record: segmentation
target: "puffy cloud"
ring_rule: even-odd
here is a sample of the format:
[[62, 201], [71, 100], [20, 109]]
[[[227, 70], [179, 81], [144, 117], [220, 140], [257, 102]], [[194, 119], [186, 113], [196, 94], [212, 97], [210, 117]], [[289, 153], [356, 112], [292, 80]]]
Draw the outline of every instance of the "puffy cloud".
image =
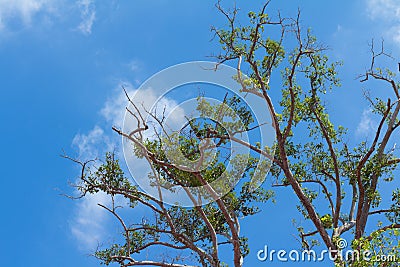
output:
[[110, 137], [105, 134], [103, 129], [96, 125], [89, 133], [85, 134], [77, 134], [74, 138], [72, 142], [73, 146], [74, 146], [78, 149], [79, 157], [84, 160], [93, 159], [104, 154], [107, 151], [111, 151], [115, 148], [115, 144]]

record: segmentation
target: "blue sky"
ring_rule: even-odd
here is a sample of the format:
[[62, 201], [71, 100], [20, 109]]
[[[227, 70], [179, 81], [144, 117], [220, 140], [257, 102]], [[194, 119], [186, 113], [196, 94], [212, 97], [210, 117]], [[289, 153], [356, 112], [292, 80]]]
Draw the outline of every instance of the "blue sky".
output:
[[[212, 41], [211, 24], [220, 27], [226, 23], [214, 7], [215, 1], [117, 0], [104, 1], [86, 0], [0, 0], [0, 82], [1, 154], [2, 218], [0, 225], [2, 266], [99, 266], [98, 261], [88, 256], [99, 243], [108, 243], [118, 232], [110, 217], [95, 206], [95, 202], [104, 200], [102, 196], [76, 202], [60, 196], [60, 192], [73, 193], [67, 182], [76, 179], [79, 170], [72, 163], [59, 157], [63, 149], [69, 154], [83, 158], [98, 155], [119, 143], [119, 138], [112, 133], [111, 126], [119, 124], [124, 99], [120, 89], [122, 84], [133, 90], [154, 73], [175, 64], [195, 60], [209, 60], [210, 55], [219, 51], [219, 43]], [[340, 71], [343, 86], [328, 98], [328, 107], [333, 113], [333, 119], [349, 128], [349, 141], [358, 141], [365, 137], [375, 123], [362, 96], [362, 87], [355, 77], [366, 69], [369, 63], [369, 41], [385, 39], [387, 48], [397, 61], [400, 53], [400, 2], [395, 0], [317, 1], [274, 1], [271, 5], [270, 13], [275, 14], [278, 9], [286, 16], [294, 15], [300, 7], [304, 28], [311, 27], [318, 39], [330, 47], [329, 54], [334, 60], [343, 60], [344, 64]], [[242, 233], [248, 234], [252, 251], [244, 266], [282, 266], [277, 263], [265, 264], [257, 261], [255, 253], [267, 243], [269, 247], [290, 249], [299, 247], [293, 236], [295, 229], [290, 221], [292, 217], [299, 218], [294, 208], [287, 204], [295, 200], [291, 192], [282, 190], [277, 195], [286, 200], [274, 205], [269, 205], [255, 218], [244, 221]], [[257, 10], [264, 1], [240, 1], [236, 4], [244, 11]], [[221, 3], [229, 8], [234, 2], [226, 0]], [[397, 68], [397, 62], [393, 61], [393, 69]]]

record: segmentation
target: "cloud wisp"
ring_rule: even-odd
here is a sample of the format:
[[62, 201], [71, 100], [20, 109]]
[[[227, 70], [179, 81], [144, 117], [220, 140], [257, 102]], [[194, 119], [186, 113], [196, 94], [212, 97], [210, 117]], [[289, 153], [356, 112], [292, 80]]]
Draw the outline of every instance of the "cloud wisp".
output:
[[361, 137], [368, 137], [374, 134], [377, 128], [377, 123], [373, 118], [373, 114], [372, 109], [368, 108], [370, 109], [365, 109], [362, 114], [361, 118], [356, 130], [356, 136]]
[[92, 29], [94, 22], [96, 18], [96, 14], [95, 5], [93, 0], [81, 0], [77, 2], [81, 15], [81, 22], [78, 26], [78, 30], [84, 34], [86, 35], [90, 35], [92, 33]]

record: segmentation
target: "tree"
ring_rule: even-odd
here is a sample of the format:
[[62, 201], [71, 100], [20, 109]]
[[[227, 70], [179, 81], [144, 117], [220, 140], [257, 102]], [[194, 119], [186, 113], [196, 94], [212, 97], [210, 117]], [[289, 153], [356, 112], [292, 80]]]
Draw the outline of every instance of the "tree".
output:
[[[400, 260], [398, 239], [400, 224], [400, 188], [394, 188], [392, 195], [392, 204], [388, 206], [381, 202], [380, 183], [394, 181], [400, 159], [392, 141], [394, 133], [400, 126], [399, 116], [400, 104], [399, 85], [392, 70], [377, 68], [378, 60], [389, 56], [382, 47], [378, 52], [372, 42], [371, 48], [372, 56], [371, 65], [364, 75], [360, 75], [360, 81], [364, 83], [376, 80], [386, 85], [391, 92], [386, 101], [366, 94], [373, 111], [380, 119], [373, 140], [354, 145], [343, 141], [348, 131], [342, 126], [335, 126], [330, 119], [324, 100], [327, 94], [340, 85], [337, 69], [340, 63], [330, 62], [326, 54], [326, 47], [318, 43], [309, 29], [304, 33], [299, 21], [300, 12], [296, 18], [283, 18], [279, 13], [275, 21], [266, 12], [269, 0], [258, 13], [250, 12], [248, 26], [237, 25], [237, 8], [227, 12], [218, 2], [216, 7], [226, 18], [229, 26], [225, 29], [212, 28], [222, 47], [222, 52], [216, 56], [220, 64], [228, 62], [234, 63], [238, 71], [237, 81], [242, 85], [241, 92], [254, 95], [264, 100], [266, 113], [271, 113], [277, 143], [272, 147], [261, 147], [256, 143], [240, 143], [253, 151], [248, 158], [237, 157], [233, 159], [237, 166], [245, 166], [244, 177], [253, 175], [256, 165], [260, 163], [256, 155], [266, 155], [272, 162], [270, 174], [275, 180], [273, 187], [286, 187], [293, 191], [299, 200], [298, 209], [308, 223], [304, 226], [299, 225], [298, 229], [303, 248], [308, 251], [318, 240], [322, 241], [322, 246], [328, 249], [337, 266], [379, 266], [364, 257], [350, 259], [343, 256], [343, 248], [339, 242], [344, 234], [351, 237], [352, 248], [359, 254], [367, 250], [372, 251], [372, 260], [386, 253], [397, 255]], [[120, 196], [129, 201], [130, 209], [142, 205], [154, 214], [139, 222], [129, 224], [120, 215], [114, 201], [111, 207], [101, 206], [115, 216], [123, 228], [123, 241], [95, 254], [104, 264], [117, 263], [121, 266], [188, 266], [229, 266], [220, 258], [219, 247], [225, 245], [231, 245], [233, 250], [233, 266], [242, 266], [243, 259], [249, 252], [245, 237], [240, 234], [240, 218], [255, 214], [274, 193], [260, 187], [251, 189], [251, 182], [242, 184], [221, 197], [216, 192], [221, 188], [214, 188], [208, 185], [227, 170], [226, 159], [229, 153], [223, 150], [226, 144], [238, 142], [234, 135], [254, 129], [252, 113], [240, 98], [227, 94], [221, 104], [210, 104], [200, 96], [198, 100], [198, 109], [202, 115], [210, 114], [242, 123], [220, 124], [210, 119], [200, 120], [189, 120], [187, 126], [179, 135], [165, 137], [158, 133], [153, 139], [144, 137], [149, 126], [136, 104], [126, 94], [131, 106], [127, 110], [138, 126], [130, 133], [113, 127], [117, 133], [134, 143], [135, 156], [146, 159], [153, 172], [151, 178], [156, 188], [174, 190], [175, 185], [184, 188], [204, 186], [207, 192], [201, 192], [200, 197], [185, 189], [194, 206], [190, 208], [166, 205], [161, 194], [154, 197], [140, 190], [124, 175], [114, 154], [108, 153], [104, 163], [97, 168], [89, 167], [90, 163], [74, 160], [82, 166], [81, 182], [77, 186], [81, 193], [80, 197], [102, 191], [114, 198]], [[217, 148], [217, 159], [209, 162], [205, 168], [188, 171], [171, 162], [163, 145], [173, 138], [179, 145], [175, 151], [179, 150], [187, 159], [198, 160]], [[134, 256], [151, 247], [162, 247], [171, 250], [170, 256], [156, 258], [152, 261], [136, 260]], [[381, 216], [379, 226], [367, 226], [370, 216]], [[163, 132], [163, 117], [159, 118], [155, 113], [148, 112]], [[384, 266], [397, 266], [395, 262], [386, 262]], [[247, 77], [241, 75], [242, 69], [248, 69]], [[317, 207], [316, 203], [326, 203], [326, 208]], [[201, 205], [206, 198], [213, 200], [205, 205]], [[228, 173], [234, 176], [235, 167]], [[233, 119], [236, 113], [241, 120]], [[278, 91], [282, 96], [277, 99]], [[350, 203], [349, 209], [344, 203]]]

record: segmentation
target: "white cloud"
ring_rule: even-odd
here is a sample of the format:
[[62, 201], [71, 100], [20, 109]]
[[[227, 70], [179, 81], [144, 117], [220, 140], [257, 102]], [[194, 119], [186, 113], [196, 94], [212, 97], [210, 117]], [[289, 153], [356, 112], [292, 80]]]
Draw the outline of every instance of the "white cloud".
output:
[[360, 137], [367, 137], [374, 133], [377, 128], [377, 123], [373, 118], [373, 114], [371, 109], [365, 109], [362, 114], [361, 119], [357, 127], [356, 131], [356, 135]]
[[139, 68], [139, 62], [135, 60], [131, 60], [133, 61], [129, 62], [128, 66], [130, 70], [134, 72], [138, 70]]
[[7, 22], [11, 19], [16, 17], [22, 20], [25, 25], [30, 25], [34, 16], [38, 13], [42, 11], [49, 13], [51, 13], [53, 9], [51, 8], [55, 1], [47, 0], [0, 0], [0, 27], [4, 28]]
[[82, 32], [83, 34], [87, 35], [91, 34], [94, 21], [95, 21], [96, 17], [95, 5], [93, 0], [81, 0], [77, 2], [81, 13], [81, 18], [82, 20], [78, 27], [78, 30]]
[[104, 107], [100, 111], [103, 116], [107, 122], [112, 123], [113, 126], [122, 127], [124, 117], [125, 113], [125, 107], [129, 104], [123, 89], [124, 87], [127, 91], [128, 95], [133, 95], [135, 91], [130, 83], [121, 82], [114, 91], [114, 95], [108, 99], [105, 103]]
[[[178, 103], [170, 98], [162, 97], [160, 100], [158, 95], [154, 88], [140, 89], [133, 89], [132, 85], [128, 83], [120, 83], [120, 84], [115, 91], [116, 92], [114, 96], [107, 100], [101, 111], [101, 113], [107, 121], [112, 123], [115, 126], [122, 128], [124, 120], [126, 109], [129, 103], [127, 98], [122, 88], [123, 85], [129, 96], [135, 103], [142, 115], [146, 118], [148, 111], [156, 109], [158, 115], [161, 116], [164, 109], [166, 115], [170, 114], [169, 122], [172, 122], [172, 125], [167, 125], [170, 127], [175, 127], [181, 125], [185, 122], [185, 112], [182, 108], [178, 107]], [[136, 121], [132, 116], [132, 127], [136, 127]], [[154, 121], [149, 118], [150, 124], [154, 124]]]
[[390, 34], [395, 42], [398, 44], [400, 44], [400, 26], [395, 26], [397, 27], [392, 27], [390, 30], [391, 34]]
[[381, 25], [382, 29], [383, 36], [386, 39], [390, 39], [397, 44], [400, 44], [400, 26], [392, 26], [400, 24], [400, 1], [396, 0], [366, 0], [366, 10], [369, 18], [374, 21], [379, 25]]
[[40, 25], [37, 18], [34, 17], [39, 17], [48, 22], [55, 17], [58, 18], [62, 17], [67, 20], [71, 19], [75, 20], [78, 14], [80, 18], [80, 22], [76, 29], [86, 35], [90, 35], [92, 31], [93, 25], [96, 19], [96, 9], [94, 0], [78, 0], [74, 1], [66, 0], [0, 0], [0, 30], [9, 29], [11, 24], [15, 21], [21, 21], [24, 26]]
[[96, 249], [99, 244], [104, 240], [106, 233], [106, 224], [109, 217], [106, 211], [96, 204], [100, 203], [104, 205], [109, 205], [111, 201], [108, 196], [104, 193], [98, 193], [93, 195], [88, 195], [80, 201], [77, 205], [75, 217], [71, 223], [71, 232], [78, 241], [80, 247], [84, 250], [92, 250]]
[[[77, 205], [75, 214], [71, 224], [71, 232], [78, 241], [80, 247], [86, 250], [92, 250], [96, 248], [98, 244], [103, 242], [108, 235], [107, 222], [112, 216], [103, 211], [96, 203], [110, 204], [110, 201], [105, 194], [96, 194], [87, 196], [81, 200]], [[123, 83], [121, 82], [113, 92], [115, 93], [106, 101], [100, 112], [102, 116], [101, 120], [105, 120], [109, 126], [114, 125], [121, 128], [125, 114], [125, 107], [129, 104], [122, 87], [123, 85], [127, 91], [129, 96], [133, 99], [143, 114], [146, 114], [143, 107], [150, 111], [159, 98], [156, 90], [150, 88], [141, 90], [136, 89], [129, 83]], [[75, 136], [72, 143], [78, 150], [79, 156], [82, 160], [102, 157], [106, 151], [113, 151], [116, 146], [116, 142], [120, 140], [117, 134], [108, 135], [102, 128], [96, 125], [92, 130], [85, 134], [80, 133]], [[174, 126], [181, 125], [185, 120], [185, 113], [183, 109], [178, 107], [176, 109], [177, 103], [173, 100], [165, 97], [158, 101], [157, 107], [160, 113], [165, 106], [166, 108], [165, 114], [169, 114], [173, 110], [170, 120]], [[146, 136], [150, 137], [154, 133], [150, 128]], [[132, 121], [132, 127], [136, 126], [133, 118]], [[142, 166], [143, 170], [147, 170], [147, 166]], [[105, 122], [99, 122], [100, 125]], [[121, 151], [116, 152], [121, 154]]]
[[384, 20], [396, 20], [396, 21], [400, 19], [400, 1], [396, 0], [367, 0], [367, 10], [368, 14], [371, 19]]
[[[104, 210], [96, 204], [100, 203], [106, 206], [110, 204], [109, 196], [103, 193], [98, 193], [91, 195], [87, 195], [77, 203], [75, 214], [70, 226], [72, 235], [77, 239], [80, 247], [84, 250], [94, 250], [105, 237], [107, 232], [105, 227], [108, 217], [105, 210]], [[86, 160], [104, 157], [105, 152], [114, 150], [115, 144], [110, 137], [106, 135], [103, 129], [96, 125], [93, 129], [86, 134], [77, 134], [72, 141], [72, 145], [77, 148], [80, 160]]]
[[74, 146], [78, 149], [79, 157], [83, 160], [93, 159], [100, 156], [104, 155], [105, 152], [114, 150], [115, 144], [111, 138], [105, 134], [103, 129], [96, 125], [89, 133], [85, 134], [77, 134], [74, 138], [72, 142], [73, 146]]

